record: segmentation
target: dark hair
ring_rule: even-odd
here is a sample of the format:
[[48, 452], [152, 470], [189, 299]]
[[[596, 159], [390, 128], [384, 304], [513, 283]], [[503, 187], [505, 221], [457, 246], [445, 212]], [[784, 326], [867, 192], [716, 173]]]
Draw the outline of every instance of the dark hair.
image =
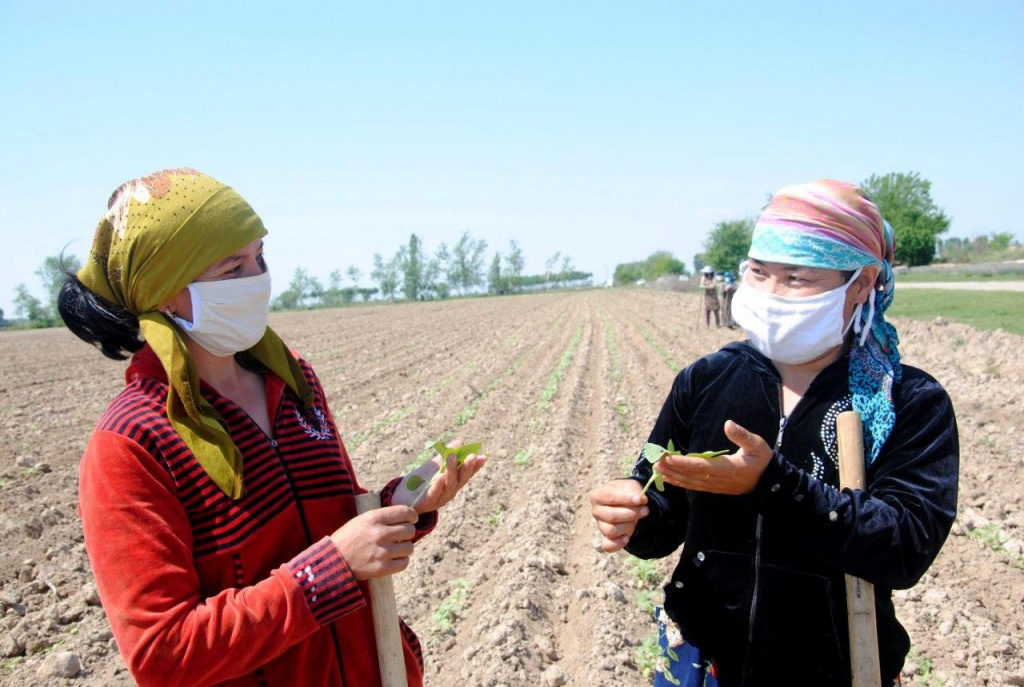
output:
[[123, 360], [142, 348], [145, 342], [141, 338], [138, 318], [126, 309], [106, 301], [87, 288], [76, 275], [67, 270], [62, 259], [61, 266], [65, 276], [57, 298], [58, 310], [68, 329], [82, 340], [99, 348], [106, 357], [116, 360]]

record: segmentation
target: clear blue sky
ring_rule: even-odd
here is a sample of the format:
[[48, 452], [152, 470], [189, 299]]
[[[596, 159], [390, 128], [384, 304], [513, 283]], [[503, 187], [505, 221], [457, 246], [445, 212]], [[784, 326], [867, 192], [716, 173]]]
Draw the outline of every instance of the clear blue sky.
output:
[[933, 182], [933, 197], [953, 218], [951, 237], [1010, 230], [1024, 240], [1024, 211], [1019, 196], [1024, 174], [1024, 4], [1017, 2], [529, 2], [342, 2], [263, 8], [259, 2], [97, 3], [0, 1], [0, 230], [3, 240], [0, 305], [10, 317], [14, 285], [23, 281], [41, 297], [35, 267], [64, 246], [83, 258], [110, 191], [126, 179], [169, 166], [193, 166], [234, 186], [253, 204], [271, 230], [266, 249], [278, 293], [300, 265], [320, 277], [353, 263], [368, 274], [375, 251], [388, 256], [415, 231], [431, 250], [467, 230], [499, 249], [518, 239], [532, 272], [559, 249], [601, 281], [620, 261], [640, 259], [657, 249], [670, 249], [689, 265], [715, 220], [756, 214], [768, 194], [785, 184], [825, 177], [859, 181], [874, 173], [917, 171]]

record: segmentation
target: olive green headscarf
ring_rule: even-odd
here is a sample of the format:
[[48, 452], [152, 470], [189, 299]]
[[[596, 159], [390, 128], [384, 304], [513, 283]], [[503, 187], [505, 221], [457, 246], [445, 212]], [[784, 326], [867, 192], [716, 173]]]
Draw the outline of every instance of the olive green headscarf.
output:
[[[88, 261], [78, 274], [81, 283], [103, 299], [126, 309], [139, 318], [142, 334], [163, 365], [169, 381], [167, 417], [214, 482], [233, 500], [243, 496], [243, 462], [241, 453], [229, 435], [223, 418], [200, 394], [200, 376], [180, 331], [157, 307], [170, 300], [214, 263], [231, 255], [267, 233], [260, 218], [238, 193], [213, 178], [188, 168], [174, 168], [125, 183], [111, 195], [107, 212], [98, 224]], [[269, 326], [260, 342], [243, 354], [256, 360], [283, 379], [309, 408], [314, 397], [296, 360], [278, 336]]]

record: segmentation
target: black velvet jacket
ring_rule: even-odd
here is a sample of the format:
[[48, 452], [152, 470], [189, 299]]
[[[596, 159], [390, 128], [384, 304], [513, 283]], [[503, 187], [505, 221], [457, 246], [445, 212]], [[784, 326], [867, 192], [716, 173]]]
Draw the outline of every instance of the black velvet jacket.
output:
[[[885, 685], [899, 674], [911, 642], [895, 616], [890, 590], [913, 587], [934, 560], [947, 536], [956, 513], [959, 442], [951, 400], [936, 380], [918, 369], [903, 365], [903, 380], [894, 390], [896, 424], [877, 460], [867, 468], [867, 491], [839, 491], [835, 416], [851, 407], [845, 356], [821, 372], [788, 418], [782, 421], [780, 376], [768, 360], [747, 343], [733, 343], [685, 368], [678, 376], [648, 440], [663, 446], [670, 440], [684, 451], [736, 449], [724, 436], [724, 420], [731, 419], [775, 445], [775, 454], [752, 494], [738, 497], [691, 492], [666, 484], [666, 492], [648, 491], [651, 514], [641, 521], [626, 550], [642, 559], [667, 556], [685, 541], [683, 552], [666, 590], [666, 611], [679, 624], [686, 639], [702, 649], [704, 657], [715, 659], [722, 685], [814, 684], [843, 685], [850, 683], [844, 572], [875, 584], [880, 662]], [[640, 456], [632, 477], [645, 484], [653, 468]]]

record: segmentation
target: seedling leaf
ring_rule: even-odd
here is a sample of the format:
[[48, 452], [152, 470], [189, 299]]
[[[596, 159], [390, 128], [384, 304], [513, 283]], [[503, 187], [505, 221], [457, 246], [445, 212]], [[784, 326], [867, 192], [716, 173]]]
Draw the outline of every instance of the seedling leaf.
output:
[[480, 452], [483, 444], [479, 442], [468, 444], [455, 448], [447, 446], [443, 440], [439, 440], [431, 446], [441, 457], [440, 473], [446, 470], [448, 456], [456, 455], [457, 466], [461, 466], [469, 456]]
[[[412, 505], [414, 509], [426, 495], [433, 483], [437, 481], [442, 473], [446, 471], [448, 457], [454, 455], [456, 459], [457, 466], [461, 466], [470, 455], [479, 454], [482, 449], [482, 442], [471, 443], [458, 447], [449, 447], [442, 438], [435, 442], [426, 444], [425, 451], [434, 450], [441, 458], [439, 470], [431, 477], [429, 486], [418, 495]], [[413, 475], [406, 480], [406, 487], [411, 491], [417, 490], [425, 481], [421, 476]]]
[[[666, 456], [672, 455], [676, 456], [683, 455], [681, 451], [676, 450], [673, 441], [669, 439], [667, 448], [650, 442], [645, 444], [643, 451], [643, 456], [652, 466]], [[664, 492], [664, 474], [652, 469], [652, 475], [642, 490], [641, 495], [645, 494], [653, 483], [658, 492]], [[685, 454], [685, 457], [696, 457], [710, 460], [730, 452], [727, 450], [716, 451], [694, 452]]]

